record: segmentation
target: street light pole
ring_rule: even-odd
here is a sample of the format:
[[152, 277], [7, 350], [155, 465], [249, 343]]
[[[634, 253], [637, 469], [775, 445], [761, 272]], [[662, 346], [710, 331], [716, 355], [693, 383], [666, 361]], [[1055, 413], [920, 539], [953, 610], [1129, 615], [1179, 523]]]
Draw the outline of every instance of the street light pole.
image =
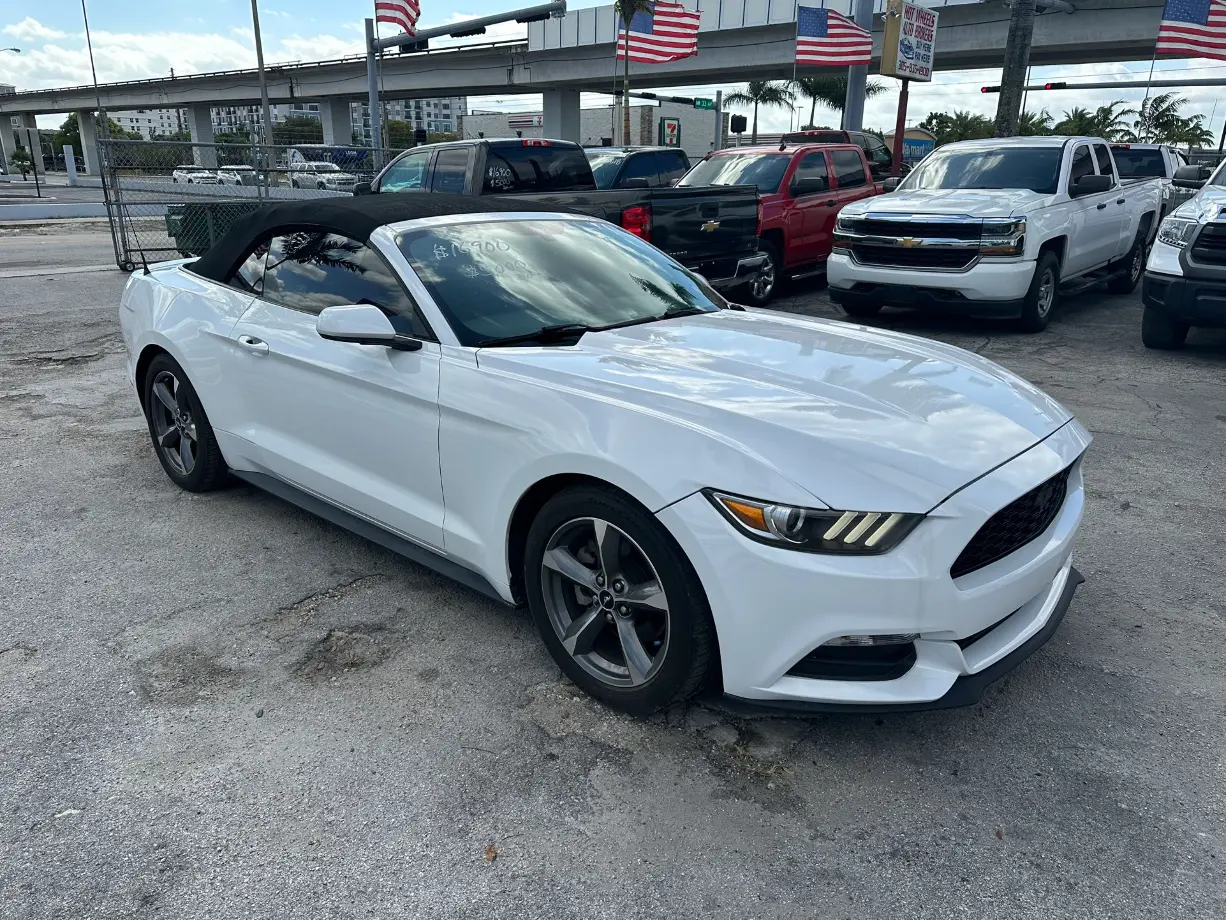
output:
[[267, 146], [271, 146], [273, 142], [272, 123], [269, 103], [267, 82], [265, 70], [258, 11], [257, 0], [251, 0], [255, 46], [257, 58], [258, 76], [260, 86], [263, 128], [263, 143]]

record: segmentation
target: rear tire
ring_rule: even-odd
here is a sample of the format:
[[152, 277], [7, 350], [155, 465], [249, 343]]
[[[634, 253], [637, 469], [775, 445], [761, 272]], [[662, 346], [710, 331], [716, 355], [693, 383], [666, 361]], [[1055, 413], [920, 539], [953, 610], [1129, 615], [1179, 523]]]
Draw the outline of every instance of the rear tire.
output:
[[210, 424], [198, 397], [180, 366], [168, 354], [161, 354], [151, 361], [143, 382], [144, 408], [150, 434], [156, 454], [169, 478], [182, 489], [194, 492], [210, 491], [225, 485], [228, 471]]
[[715, 631], [704, 590], [683, 551], [653, 515], [611, 487], [587, 486], [564, 490], [545, 503], [532, 524], [526, 541], [523, 578], [532, 617], [548, 651], [568, 678], [590, 694], [623, 711], [642, 716], [689, 697], [701, 688], [717, 655]]
[[1183, 346], [1190, 328], [1189, 324], [1178, 322], [1166, 314], [1147, 306], [1144, 310], [1142, 324], [1142, 341], [1147, 348], [1163, 350], [1176, 350]]
[[1127, 295], [1134, 291], [1143, 273], [1147, 254], [1146, 237], [1146, 232], [1143, 227], [1138, 233], [1133, 245], [1121, 261], [1126, 271], [1108, 278], [1107, 289], [1109, 293], [1119, 295]]
[[1022, 331], [1033, 333], [1041, 332], [1047, 327], [1058, 303], [1060, 278], [1060, 259], [1051, 251], [1040, 254], [1031, 283], [1024, 300], [1022, 314], [1017, 324]]

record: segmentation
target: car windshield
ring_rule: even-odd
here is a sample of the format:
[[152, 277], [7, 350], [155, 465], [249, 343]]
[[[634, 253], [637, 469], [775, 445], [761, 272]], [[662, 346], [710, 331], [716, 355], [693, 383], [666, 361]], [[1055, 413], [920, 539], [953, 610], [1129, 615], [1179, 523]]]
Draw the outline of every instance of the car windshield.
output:
[[339, 167], [333, 163], [328, 162], [324, 163], [318, 163], [310, 164], [315, 171], [339, 171]]
[[611, 187], [624, 157], [619, 155], [603, 154], [589, 154], [588, 157], [597, 187], [601, 189], [606, 189]]
[[767, 194], [777, 192], [791, 158], [788, 153], [755, 153], [713, 156], [701, 162], [686, 174], [677, 185], [684, 186], [757, 186], [760, 193]]
[[1166, 173], [1164, 160], [1161, 149], [1122, 148], [1116, 147], [1112, 151], [1120, 178], [1140, 178], [1163, 177]]
[[1058, 146], [1042, 147], [1011, 147], [1000, 149], [958, 149], [938, 150], [932, 154], [905, 179], [901, 187], [904, 191], [947, 189], [1027, 189], [1043, 194], [1053, 194], [1057, 190], [1063, 148]]
[[463, 345], [480, 346], [493, 340], [535, 334], [548, 327], [576, 325], [594, 328], [653, 320], [677, 313], [715, 312], [720, 309], [690, 273], [648, 243], [603, 221], [543, 219], [468, 222], [406, 232], [397, 237], [399, 246]]

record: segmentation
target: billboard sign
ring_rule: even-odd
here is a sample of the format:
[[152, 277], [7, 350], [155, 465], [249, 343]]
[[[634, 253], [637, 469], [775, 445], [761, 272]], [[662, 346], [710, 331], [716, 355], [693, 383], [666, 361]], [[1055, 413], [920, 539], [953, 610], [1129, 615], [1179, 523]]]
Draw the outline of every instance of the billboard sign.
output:
[[905, 0], [889, 0], [886, 12], [882, 59], [880, 69], [881, 75], [925, 82], [931, 81], [932, 77], [938, 14], [934, 11]]

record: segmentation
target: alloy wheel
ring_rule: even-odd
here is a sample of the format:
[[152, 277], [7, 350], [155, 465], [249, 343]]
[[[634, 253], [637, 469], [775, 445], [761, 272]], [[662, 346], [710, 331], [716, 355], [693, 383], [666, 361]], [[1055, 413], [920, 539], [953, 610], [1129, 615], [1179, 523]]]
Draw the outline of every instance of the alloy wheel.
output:
[[750, 286], [754, 299], [761, 302], [769, 298], [775, 283], [775, 266], [773, 259], [769, 253], [763, 253], [766, 257], [759, 273]]
[[197, 425], [188, 402], [186, 388], [175, 374], [164, 369], [156, 375], [152, 388], [153, 399], [150, 410], [157, 446], [168, 464], [179, 475], [188, 476], [195, 467], [199, 453]]
[[1050, 312], [1054, 299], [1056, 287], [1055, 274], [1052, 268], [1047, 268], [1041, 278], [1036, 306], [1039, 317], [1044, 317]]
[[1140, 278], [1146, 258], [1146, 247], [1143, 245], [1139, 245], [1135, 248], [1135, 252], [1130, 267], [1130, 279], [1134, 284]]
[[668, 598], [656, 568], [641, 547], [621, 529], [601, 518], [578, 518], [561, 525], [548, 540], [542, 561], [542, 597], [547, 617], [564, 649], [581, 668], [606, 685], [623, 688], [638, 687], [653, 678], [667, 656], [670, 624]]

